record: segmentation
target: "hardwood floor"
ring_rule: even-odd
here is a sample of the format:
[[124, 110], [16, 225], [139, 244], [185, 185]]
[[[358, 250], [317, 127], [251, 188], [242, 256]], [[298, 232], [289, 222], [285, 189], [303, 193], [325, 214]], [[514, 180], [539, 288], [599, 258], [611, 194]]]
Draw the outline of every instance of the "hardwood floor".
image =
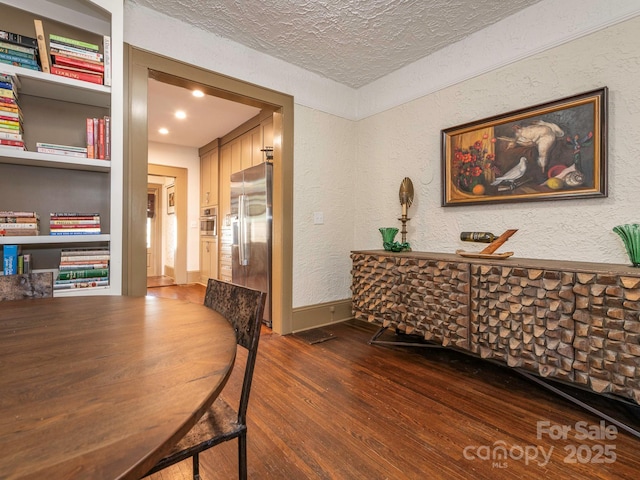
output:
[[[335, 338], [312, 345], [295, 335], [279, 336], [264, 328], [260, 343], [249, 410], [248, 449], [249, 479], [423, 479], [501, 479], [522, 478], [637, 479], [640, 471], [640, 439], [620, 430], [614, 434], [610, 425], [608, 439], [600, 429], [600, 419], [509, 370], [451, 350], [371, 346], [367, 342], [377, 328], [360, 321], [348, 321], [328, 328]], [[200, 456], [202, 480], [237, 478], [236, 441], [217, 446]], [[204, 286], [182, 287], [151, 288], [148, 294], [202, 301]], [[191, 479], [191, 463], [187, 461], [148, 477], [153, 480]], [[233, 374], [222, 395], [229, 401], [240, 390], [240, 376]], [[597, 396], [600, 405], [622, 415], [629, 415], [617, 402]], [[564, 439], [551, 434], [570, 427]], [[245, 361], [244, 349], [239, 349], [237, 365]]]

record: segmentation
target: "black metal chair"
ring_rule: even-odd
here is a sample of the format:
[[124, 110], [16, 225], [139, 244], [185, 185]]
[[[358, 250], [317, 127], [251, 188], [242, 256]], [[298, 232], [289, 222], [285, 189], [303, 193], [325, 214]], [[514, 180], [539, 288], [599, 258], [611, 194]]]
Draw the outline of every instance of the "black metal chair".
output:
[[216, 445], [238, 437], [239, 479], [247, 479], [247, 435], [246, 414], [255, 363], [266, 296], [266, 293], [237, 285], [209, 278], [205, 296], [204, 304], [226, 317], [236, 331], [237, 344], [247, 349], [248, 353], [239, 403], [237, 411], [219, 397], [189, 432], [178, 443], [169, 454], [157, 463], [146, 475], [151, 474], [191, 457], [193, 458], [193, 480], [200, 480], [199, 469], [199, 454]]
[[0, 301], [53, 297], [53, 274], [50, 272], [39, 272], [36, 273], [0, 276]]

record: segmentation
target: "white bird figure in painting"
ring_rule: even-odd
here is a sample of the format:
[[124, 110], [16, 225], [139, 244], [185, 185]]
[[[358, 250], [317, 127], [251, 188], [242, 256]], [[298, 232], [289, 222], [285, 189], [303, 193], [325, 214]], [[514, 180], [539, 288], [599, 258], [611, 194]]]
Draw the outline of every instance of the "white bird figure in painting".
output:
[[493, 186], [497, 185], [503, 182], [513, 182], [523, 176], [527, 170], [527, 161], [526, 157], [521, 157], [518, 164], [512, 168], [503, 175], [495, 179], [491, 184]]

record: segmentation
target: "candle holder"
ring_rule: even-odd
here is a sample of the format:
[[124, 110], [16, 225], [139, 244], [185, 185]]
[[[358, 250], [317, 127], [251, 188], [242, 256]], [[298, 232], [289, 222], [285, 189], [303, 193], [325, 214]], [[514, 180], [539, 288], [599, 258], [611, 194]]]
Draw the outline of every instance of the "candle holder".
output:
[[402, 238], [402, 244], [407, 246], [403, 249], [410, 251], [411, 249], [406, 240], [407, 229], [406, 228], [407, 223], [410, 219], [408, 216], [408, 209], [412, 204], [414, 196], [414, 191], [412, 182], [410, 178], [406, 177], [401, 182], [399, 193], [399, 197], [402, 210], [401, 216], [399, 219], [402, 224], [401, 234]]

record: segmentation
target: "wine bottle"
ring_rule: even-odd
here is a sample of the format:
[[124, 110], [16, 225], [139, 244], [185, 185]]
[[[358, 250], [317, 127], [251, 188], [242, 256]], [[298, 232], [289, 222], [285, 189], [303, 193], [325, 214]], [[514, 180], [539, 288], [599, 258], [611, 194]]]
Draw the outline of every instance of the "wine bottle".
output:
[[477, 242], [484, 243], [490, 243], [499, 238], [492, 233], [488, 232], [462, 232], [460, 235], [460, 239], [463, 241]]

